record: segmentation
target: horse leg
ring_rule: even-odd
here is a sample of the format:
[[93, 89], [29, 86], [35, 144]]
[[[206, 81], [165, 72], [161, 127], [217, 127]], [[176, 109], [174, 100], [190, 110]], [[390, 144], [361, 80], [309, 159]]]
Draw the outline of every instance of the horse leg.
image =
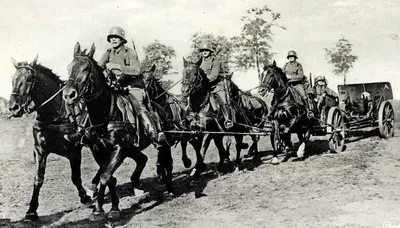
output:
[[145, 167], [148, 160], [148, 157], [140, 151], [135, 151], [132, 156], [129, 156], [136, 162], [136, 166], [134, 171], [131, 176], [132, 189], [133, 193], [135, 188], [140, 188], [142, 184], [140, 178], [141, 175]]
[[[236, 146], [236, 164], [239, 169], [240, 169], [241, 159], [241, 153], [243, 141], [243, 135], [235, 135], [235, 139], [236, 143], [235, 148]], [[229, 157], [229, 152], [228, 155]]]
[[[106, 186], [111, 184], [111, 181], [113, 181], [113, 174], [122, 163], [124, 159], [122, 148], [118, 145], [116, 145], [114, 151], [112, 151], [109, 162], [100, 177], [100, 188], [95, 205], [95, 207], [93, 211], [93, 215], [98, 216], [102, 216], [104, 212], [103, 207], [104, 202], [105, 188]], [[117, 194], [115, 193], [111, 193], [112, 200], [115, 204], [112, 209], [114, 211], [112, 212], [113, 216], [116, 216], [120, 213], [119, 211], [118, 204], [119, 200]], [[110, 193], [112, 190], [114, 189], [110, 189]]]
[[163, 174], [164, 172], [163, 182], [166, 186], [166, 191], [170, 194], [172, 195], [173, 193], [172, 179], [173, 165], [173, 161], [171, 153], [171, 149], [170, 146], [166, 145], [164, 147], [160, 148], [162, 151], [161, 157], [162, 155], [161, 163], [164, 170]]
[[[210, 142], [212, 138], [210, 135], [206, 135], [205, 137], [195, 137], [197, 138], [191, 140], [190, 142], [195, 150], [196, 154], [196, 163], [190, 175], [190, 176], [194, 176], [197, 174], [201, 174], [206, 168], [206, 166], [204, 162], [204, 158], [207, 150], [209, 146]], [[203, 153], [201, 152], [203, 149]]]
[[[253, 161], [260, 161], [260, 157], [258, 149], [258, 141], [260, 140], [260, 136], [255, 135], [251, 135], [252, 143], [251, 147], [250, 147], [252, 150], [253, 157]], [[248, 150], [250, 151], [250, 149]], [[250, 152], [248, 153], [250, 154]]]
[[29, 208], [25, 216], [25, 219], [34, 221], [38, 219], [37, 210], [39, 203], [38, 201], [40, 190], [43, 184], [44, 180], [45, 171], [46, 167], [46, 163], [48, 154], [36, 145], [35, 144], [34, 153], [34, 158], [36, 165], [36, 174], [34, 180], [34, 186], [33, 193], [31, 199]]
[[82, 185], [81, 172], [81, 154], [80, 149], [75, 149], [76, 151], [76, 156], [69, 158], [71, 170], [71, 179], [73, 183], [76, 187], [79, 193], [80, 200], [82, 204], [86, 204], [91, 202], [91, 197], [90, 197], [86, 194], [86, 190], [84, 189]]
[[119, 199], [116, 191], [117, 179], [114, 177], [112, 177], [112, 178], [108, 185], [109, 188], [112, 201], [112, 206], [107, 216], [107, 218], [112, 219], [119, 219], [120, 217], [119, 203]]
[[215, 135], [217, 136], [214, 136], [214, 143], [218, 150], [220, 159], [219, 166], [219, 170], [220, 170], [225, 173], [226, 172], [227, 172], [230, 161], [229, 156], [227, 156], [227, 154], [223, 145], [223, 136], [219, 135]]
[[283, 161], [284, 162], [288, 161], [292, 156], [294, 156], [292, 152], [292, 148], [291, 133], [284, 133], [280, 135], [282, 136], [281, 137], [285, 146], [284, 151], [286, 153], [284, 158]]
[[182, 156], [182, 161], [184, 165], [185, 168], [190, 168], [192, 164], [192, 162], [188, 156], [187, 155], [187, 144], [188, 142], [186, 137], [182, 137], [180, 144], [181, 144]]

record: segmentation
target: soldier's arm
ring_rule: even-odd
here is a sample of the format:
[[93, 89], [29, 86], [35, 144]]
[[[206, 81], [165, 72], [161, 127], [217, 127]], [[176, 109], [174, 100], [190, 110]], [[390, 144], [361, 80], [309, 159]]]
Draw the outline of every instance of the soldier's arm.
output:
[[109, 51], [108, 51], [104, 54], [103, 55], [98, 62], [98, 65], [104, 70], [106, 69], [106, 65], [109, 59]]
[[124, 75], [128, 75], [135, 76], [140, 75], [141, 71], [140, 70], [140, 62], [139, 62], [137, 54], [132, 51], [130, 51], [128, 52], [126, 57], [130, 64], [128, 65], [130, 66], [121, 65], [121, 70]]
[[221, 71], [221, 62], [217, 60], [214, 60], [212, 66], [211, 72], [210, 75], [207, 76], [210, 82], [211, 82], [215, 81], [218, 77]]
[[[298, 67], [297, 74], [299, 78], [303, 78], [304, 74], [303, 69], [301, 64], [298, 64]], [[305, 77], [306, 79], [307, 81], [307, 77]]]

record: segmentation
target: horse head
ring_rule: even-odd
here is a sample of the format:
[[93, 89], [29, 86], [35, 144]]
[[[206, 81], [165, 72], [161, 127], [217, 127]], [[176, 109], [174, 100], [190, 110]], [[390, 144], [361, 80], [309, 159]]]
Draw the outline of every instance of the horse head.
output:
[[12, 77], [12, 92], [10, 97], [9, 106], [9, 111], [11, 112], [11, 116], [16, 117], [21, 117], [24, 112], [30, 113], [34, 111], [35, 105], [32, 100], [32, 96], [31, 92], [33, 88], [36, 81], [36, 70], [33, 68], [37, 65], [38, 56], [36, 55], [35, 59], [31, 63], [23, 62], [18, 62], [13, 58], [11, 58], [13, 64], [16, 70]]
[[188, 61], [184, 58], [183, 57], [184, 68], [182, 73], [183, 77], [181, 90], [183, 97], [187, 97], [202, 87], [204, 82], [204, 75], [200, 69], [201, 59], [198, 62], [194, 63]]
[[280, 68], [276, 66], [276, 61], [274, 60], [272, 64], [269, 64], [265, 65], [260, 80], [259, 93], [264, 96], [265, 94], [273, 89], [274, 89], [275, 92], [277, 89], [286, 88], [287, 86], [287, 80], [286, 76]]
[[161, 76], [158, 76], [154, 74], [156, 67], [154, 64], [151, 68], [143, 71], [142, 74], [145, 84], [146, 90], [148, 94], [151, 99], [154, 99], [164, 91], [160, 91], [161, 89], [161, 85], [159, 79], [160, 81]]
[[63, 98], [67, 104], [74, 104], [81, 98], [88, 100], [91, 97], [96, 97], [97, 94], [101, 92], [105, 81], [104, 76], [103, 79], [104, 81], [99, 80], [103, 77], [95, 77], [100, 74], [103, 74], [100, 68], [94, 60], [93, 57], [95, 50], [95, 46], [93, 42], [89, 53], [86, 53], [86, 49], [82, 51], [79, 42], [75, 45], [74, 52], [74, 57], [71, 63], [67, 67], [69, 76], [68, 81], [63, 92]]

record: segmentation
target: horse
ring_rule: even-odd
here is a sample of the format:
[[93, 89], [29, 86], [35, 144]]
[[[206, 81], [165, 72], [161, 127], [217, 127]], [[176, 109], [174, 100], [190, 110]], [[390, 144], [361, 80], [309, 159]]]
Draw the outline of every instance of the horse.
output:
[[[253, 95], [249, 92], [245, 92], [239, 89], [239, 95], [238, 93], [239, 99], [238, 104], [240, 108], [246, 114], [244, 115], [247, 119], [247, 122], [251, 123], [252, 129], [249, 130], [251, 133], [253, 128], [257, 132], [264, 127], [266, 122], [269, 111], [269, 108], [266, 102], [261, 98]], [[253, 142], [248, 151], [247, 157], [254, 156], [253, 158], [256, 160], [259, 159], [258, 142], [261, 136], [254, 135], [250, 135]]]
[[[207, 77], [204, 72], [200, 69], [201, 59], [195, 63], [189, 62], [183, 57], [183, 63], [184, 67], [183, 72], [183, 78], [181, 90], [183, 96], [188, 98], [191, 110], [194, 116], [193, 119], [198, 119], [197, 124], [199, 130], [215, 131], [220, 132], [228, 132], [224, 125], [225, 120], [221, 112], [216, 113], [211, 106], [210, 101], [210, 96], [213, 96], [208, 89], [210, 85]], [[231, 103], [235, 109], [235, 113], [233, 116], [237, 121], [229, 131], [236, 132], [247, 132], [247, 127], [252, 125], [246, 120], [245, 114], [240, 108], [237, 102], [239, 98], [238, 94], [239, 92], [238, 88], [231, 80], [227, 80], [228, 86], [228, 90], [230, 91]], [[210, 137], [205, 138], [202, 150], [203, 154], [202, 157], [204, 157], [212, 138], [219, 152], [220, 161], [219, 162], [219, 166], [222, 171], [226, 171], [230, 163], [229, 156], [229, 150], [226, 150], [223, 145], [223, 134], [210, 134]], [[236, 164], [238, 168], [241, 163], [240, 154], [241, 150], [247, 148], [247, 144], [243, 143], [243, 134], [233, 134], [236, 142]], [[228, 138], [227, 145], [228, 149], [230, 146], [230, 138]], [[238, 124], [241, 120], [243, 124]]]
[[62, 98], [61, 93], [57, 93], [63, 86], [64, 82], [48, 68], [42, 65], [37, 63], [38, 57], [37, 56], [31, 63], [23, 62], [18, 62], [12, 58], [16, 71], [12, 77], [12, 91], [9, 103], [9, 109], [12, 117], [20, 117], [25, 113], [31, 113], [36, 111], [36, 118], [34, 122], [33, 129], [34, 147], [33, 151], [36, 168], [36, 174], [34, 180], [33, 193], [31, 199], [29, 208], [25, 216], [26, 220], [36, 220], [39, 218], [37, 213], [39, 193], [44, 181], [47, 158], [50, 153], [54, 153], [67, 158], [69, 160], [71, 169], [71, 178], [78, 191], [81, 204], [87, 204], [91, 203], [91, 197], [86, 194], [86, 190], [82, 187], [81, 170], [81, 151], [82, 147], [64, 140], [63, 134], [74, 132], [76, 128], [67, 118], [65, 107]]
[[[82, 98], [86, 105], [91, 126], [87, 130], [88, 141], [93, 145], [100, 148], [104, 152], [93, 155], [104, 162], [104, 168], [100, 177], [100, 185], [98, 194], [93, 212], [94, 216], [102, 216], [104, 212], [103, 208], [105, 188], [108, 185], [111, 194], [112, 202], [112, 207], [108, 214], [108, 218], [116, 218], [120, 217], [119, 202], [115, 187], [116, 183], [112, 176], [126, 157], [130, 157], [136, 161], [137, 165], [131, 179], [133, 186], [138, 188], [141, 184], [140, 177], [148, 159], [146, 155], [141, 152], [151, 144], [151, 140], [150, 136], [144, 134], [143, 126], [133, 128], [132, 124], [123, 122], [123, 112], [116, 107], [118, 103], [118, 96], [123, 96], [113, 90], [108, 84], [101, 68], [93, 58], [95, 50], [94, 42], [91, 47], [89, 53], [82, 51], [79, 42], [75, 45], [73, 61], [68, 65], [69, 73], [69, 79], [63, 91], [63, 99], [69, 104], [74, 104]], [[166, 175], [164, 182], [169, 193], [173, 192], [172, 183], [172, 159], [170, 147], [168, 145], [164, 145], [158, 149], [158, 155], [162, 157], [161, 168], [165, 171]]]
[[[162, 120], [162, 128], [165, 130], [185, 130], [182, 124], [184, 122], [185, 110], [186, 104], [174, 95], [165, 90], [161, 85], [160, 78], [154, 75], [155, 69], [155, 64], [150, 69], [143, 71], [142, 74], [145, 80], [146, 91], [152, 103], [152, 106], [159, 112], [166, 112], [162, 116], [167, 117]], [[180, 142], [182, 151], [182, 158], [185, 168], [190, 168], [192, 163], [188, 156], [186, 150], [188, 141], [191, 144], [196, 152], [197, 159], [200, 163], [196, 162], [194, 170], [201, 172], [205, 169], [204, 163], [201, 163], [202, 158], [200, 157], [201, 153], [200, 153], [203, 137], [202, 135], [172, 134], [167, 134], [167, 140], [170, 145]]]
[[[298, 102], [300, 99], [296, 91], [292, 90], [288, 83], [288, 80], [282, 69], [276, 66], [276, 62], [274, 60], [271, 65], [266, 65], [260, 81], [259, 92], [262, 94], [273, 89], [274, 91], [273, 103], [271, 109], [271, 114], [270, 116], [275, 122], [274, 126], [276, 131], [275, 136], [281, 138], [286, 147], [284, 150], [288, 150], [292, 147], [291, 138], [290, 140], [291, 133], [297, 133], [300, 143], [297, 153], [297, 159], [294, 161], [304, 160], [305, 147], [305, 143], [309, 140], [312, 126], [316, 124], [317, 119], [307, 115], [307, 111], [304, 104]], [[277, 150], [275, 147], [272, 163], [276, 164], [279, 162], [277, 158]]]

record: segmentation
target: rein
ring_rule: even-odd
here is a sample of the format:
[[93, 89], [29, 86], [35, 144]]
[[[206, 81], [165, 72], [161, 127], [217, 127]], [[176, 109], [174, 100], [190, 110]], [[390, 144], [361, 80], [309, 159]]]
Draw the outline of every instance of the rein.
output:
[[[91, 101], [93, 100], [103, 93], [103, 90], [99, 90], [99, 91], [93, 94], [87, 94], [89, 91], [90, 82], [94, 83], [94, 81], [92, 77], [93, 74], [92, 71], [91, 71], [88, 77], [89, 79], [90, 80], [86, 80], [84, 85], [80, 90], [82, 91], [79, 91], [79, 96], [78, 101], [80, 97], [81, 98], [82, 98], [86, 101]], [[84, 56], [75, 56], [75, 58], [81, 58], [86, 59], [89, 64], [90, 64], [92, 70], [94, 68], [94, 66], [90, 59], [88, 57]], [[76, 79], [72, 78], [67, 79], [76, 83], [78, 84], [80, 83], [77, 83]]]

